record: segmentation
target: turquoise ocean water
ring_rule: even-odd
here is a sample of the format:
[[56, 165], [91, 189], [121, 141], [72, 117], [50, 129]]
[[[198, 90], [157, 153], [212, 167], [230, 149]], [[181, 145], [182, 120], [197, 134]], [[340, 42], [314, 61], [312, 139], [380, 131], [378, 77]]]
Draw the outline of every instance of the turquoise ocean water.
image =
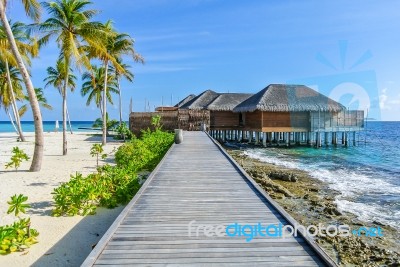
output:
[[251, 157], [256, 158], [262, 161], [292, 168], [301, 169], [309, 173], [314, 177], [329, 184], [331, 188], [341, 192], [336, 201], [339, 209], [355, 214], [362, 220], [372, 222], [376, 221], [394, 226], [400, 230], [400, 122], [368, 122], [365, 131], [356, 137], [361, 141], [356, 147], [339, 147], [335, 148], [331, 146], [317, 149], [308, 147], [288, 148], [244, 148], [244, 153]]
[[[93, 122], [94, 121], [71, 121], [71, 123], [73, 131], [81, 131], [86, 132], [91, 130], [85, 129], [78, 129], [81, 128], [92, 128]], [[3, 132], [15, 132], [15, 131], [12, 125], [9, 121], [0, 121], [0, 133]], [[34, 126], [33, 122], [29, 121], [22, 121], [21, 124], [22, 124], [22, 128], [24, 132], [34, 132]], [[55, 121], [44, 121], [43, 123], [44, 131], [46, 132], [50, 132], [55, 130]], [[62, 130], [62, 121], [59, 121], [59, 131]], [[67, 125], [67, 129], [69, 129], [69, 125]]]
[[[394, 226], [400, 229], [400, 122], [368, 122], [365, 131], [356, 139], [361, 141], [358, 146], [345, 148], [340, 146], [336, 148], [331, 146], [317, 149], [308, 147], [288, 148], [251, 148], [243, 147], [245, 153], [250, 156], [273, 164], [305, 170], [314, 177], [329, 184], [331, 188], [341, 192], [335, 201], [341, 210], [356, 214], [361, 220], [370, 221], [377, 221]], [[73, 131], [89, 131], [81, 128], [91, 128], [93, 121], [72, 121]], [[0, 122], [0, 132], [13, 132], [13, 126], [8, 122]], [[34, 132], [34, 127], [32, 122], [21, 122], [24, 132]], [[45, 121], [44, 126], [45, 132], [54, 131], [55, 121]]]

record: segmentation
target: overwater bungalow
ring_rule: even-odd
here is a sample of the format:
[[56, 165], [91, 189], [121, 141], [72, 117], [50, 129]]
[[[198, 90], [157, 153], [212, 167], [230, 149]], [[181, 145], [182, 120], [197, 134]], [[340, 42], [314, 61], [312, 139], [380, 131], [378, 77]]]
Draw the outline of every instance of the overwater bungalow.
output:
[[241, 113], [234, 113], [233, 109], [238, 105], [250, 97], [253, 94], [243, 93], [217, 93], [211, 90], [207, 90], [180, 107], [180, 109], [199, 110], [206, 110], [210, 111], [210, 122], [207, 129], [214, 130], [226, 130], [239, 129], [241, 126]]
[[295, 85], [271, 84], [262, 90], [236, 106], [232, 111], [242, 113], [243, 123], [243, 130], [248, 131], [250, 140], [254, 137], [256, 143], [262, 138], [264, 145], [268, 142], [269, 144], [282, 142], [287, 145], [294, 143], [298, 144], [302, 143], [313, 144], [317, 146], [321, 146], [323, 140], [325, 144], [331, 143], [338, 144], [338, 133], [342, 134], [341, 138], [344, 145], [348, 145], [349, 133], [353, 133], [353, 145], [355, 142], [355, 132], [361, 130], [364, 126], [364, 115], [363, 111], [348, 111], [345, 106], [304, 85]]
[[[164, 116], [168, 125], [182, 128], [186, 130], [192, 130], [207, 129], [213, 137], [223, 141], [228, 140], [244, 141], [271, 145], [278, 145], [305, 144], [319, 146], [332, 143], [336, 146], [339, 142], [347, 146], [351, 138], [351, 144], [356, 145], [356, 132], [362, 130], [364, 126], [364, 112], [360, 110], [347, 110], [345, 106], [306, 86], [302, 85], [271, 84], [255, 94], [243, 93], [218, 93], [212, 90], [206, 90], [197, 96], [189, 95], [171, 109], [161, 108], [156, 109], [157, 114]], [[153, 113], [131, 113], [131, 120], [142, 121], [149, 121]], [[133, 123], [132, 129], [139, 130], [142, 126], [136, 127], [140, 124]]]

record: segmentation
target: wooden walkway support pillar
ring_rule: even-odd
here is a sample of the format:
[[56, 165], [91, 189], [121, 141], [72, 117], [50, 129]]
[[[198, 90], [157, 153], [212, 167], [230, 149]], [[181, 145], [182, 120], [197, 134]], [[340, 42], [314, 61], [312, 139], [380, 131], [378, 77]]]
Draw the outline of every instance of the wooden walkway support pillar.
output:
[[262, 139], [263, 143], [263, 146], [266, 147], [267, 145], [267, 134], [265, 131], [263, 134], [263, 141]]
[[344, 143], [345, 147], [348, 147], [349, 143], [348, 142], [348, 134], [346, 131], [344, 134]]
[[285, 134], [284, 132], [285, 145], [288, 146], [290, 145], [290, 134], [291, 133], [287, 132]]
[[325, 140], [324, 141], [326, 146], [330, 145], [329, 144], [329, 132], [325, 132]]
[[255, 144], [259, 144], [260, 138], [260, 133], [259, 132], [255, 132]]
[[337, 132], [332, 132], [332, 144], [336, 146], [337, 144]]

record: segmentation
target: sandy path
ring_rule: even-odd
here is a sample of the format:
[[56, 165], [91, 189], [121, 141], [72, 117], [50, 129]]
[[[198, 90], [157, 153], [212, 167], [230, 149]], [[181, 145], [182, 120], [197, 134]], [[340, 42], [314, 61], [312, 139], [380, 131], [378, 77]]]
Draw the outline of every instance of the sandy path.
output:
[[[27, 172], [31, 162], [24, 162], [18, 172], [5, 169], [4, 164], [10, 160], [12, 147], [17, 146], [25, 151], [31, 157], [33, 153], [33, 134], [26, 134], [27, 142], [22, 143], [16, 142], [16, 135], [1, 133], [0, 138], [0, 225], [8, 224], [15, 220], [13, 216], [5, 214], [8, 207], [7, 202], [12, 195], [22, 193], [29, 197], [28, 201], [32, 206], [28, 213], [31, 218], [32, 227], [39, 231], [39, 243], [32, 246], [27, 253], [14, 253], [4, 256], [0, 256], [0, 266], [79, 266], [90, 252], [92, 245], [97, 242], [121, 211], [123, 206], [112, 210], [104, 209], [99, 209], [97, 215], [82, 217], [81, 216], [56, 218], [51, 216], [52, 202], [51, 191], [61, 183], [69, 180], [70, 175], [78, 171], [86, 174], [95, 171], [96, 160], [89, 155], [91, 144], [100, 142], [100, 137], [95, 137], [82, 133], [68, 134], [68, 156], [62, 156], [62, 133], [45, 133], [45, 144], [43, 164], [41, 172], [33, 173]], [[110, 152], [121, 144], [110, 139], [110, 143], [105, 148], [106, 153]]]

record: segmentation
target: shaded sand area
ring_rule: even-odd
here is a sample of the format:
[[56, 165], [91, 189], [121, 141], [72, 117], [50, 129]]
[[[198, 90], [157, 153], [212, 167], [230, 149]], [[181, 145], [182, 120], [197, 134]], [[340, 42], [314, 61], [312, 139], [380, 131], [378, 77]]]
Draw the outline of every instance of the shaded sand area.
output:
[[[14, 216], [5, 214], [8, 207], [7, 202], [13, 194], [23, 194], [28, 196], [28, 203], [32, 206], [26, 214], [31, 217], [31, 227], [37, 230], [41, 234], [37, 237], [39, 242], [24, 252], [19, 252], [0, 257], [0, 266], [79, 266], [90, 252], [94, 243], [95, 245], [124, 207], [109, 209], [98, 208], [95, 216], [51, 217], [52, 203], [52, 190], [70, 179], [70, 175], [78, 171], [85, 174], [95, 171], [96, 167], [96, 159], [90, 156], [90, 149], [93, 143], [101, 143], [101, 136], [93, 136], [87, 133], [80, 133], [68, 134], [68, 156], [62, 156], [62, 132], [58, 133], [45, 133], [45, 144], [42, 171], [34, 173], [28, 172], [30, 162], [23, 162], [18, 172], [10, 169], [5, 170], [5, 163], [9, 161], [12, 148], [16, 146], [23, 150], [31, 157], [33, 153], [34, 141], [33, 133], [26, 133], [27, 142], [21, 143], [17, 141], [17, 136], [12, 133], [0, 133], [0, 225], [9, 224], [16, 220]], [[122, 144], [109, 138], [109, 142], [105, 148], [105, 153], [112, 153], [105, 162], [113, 163], [113, 150]]]

